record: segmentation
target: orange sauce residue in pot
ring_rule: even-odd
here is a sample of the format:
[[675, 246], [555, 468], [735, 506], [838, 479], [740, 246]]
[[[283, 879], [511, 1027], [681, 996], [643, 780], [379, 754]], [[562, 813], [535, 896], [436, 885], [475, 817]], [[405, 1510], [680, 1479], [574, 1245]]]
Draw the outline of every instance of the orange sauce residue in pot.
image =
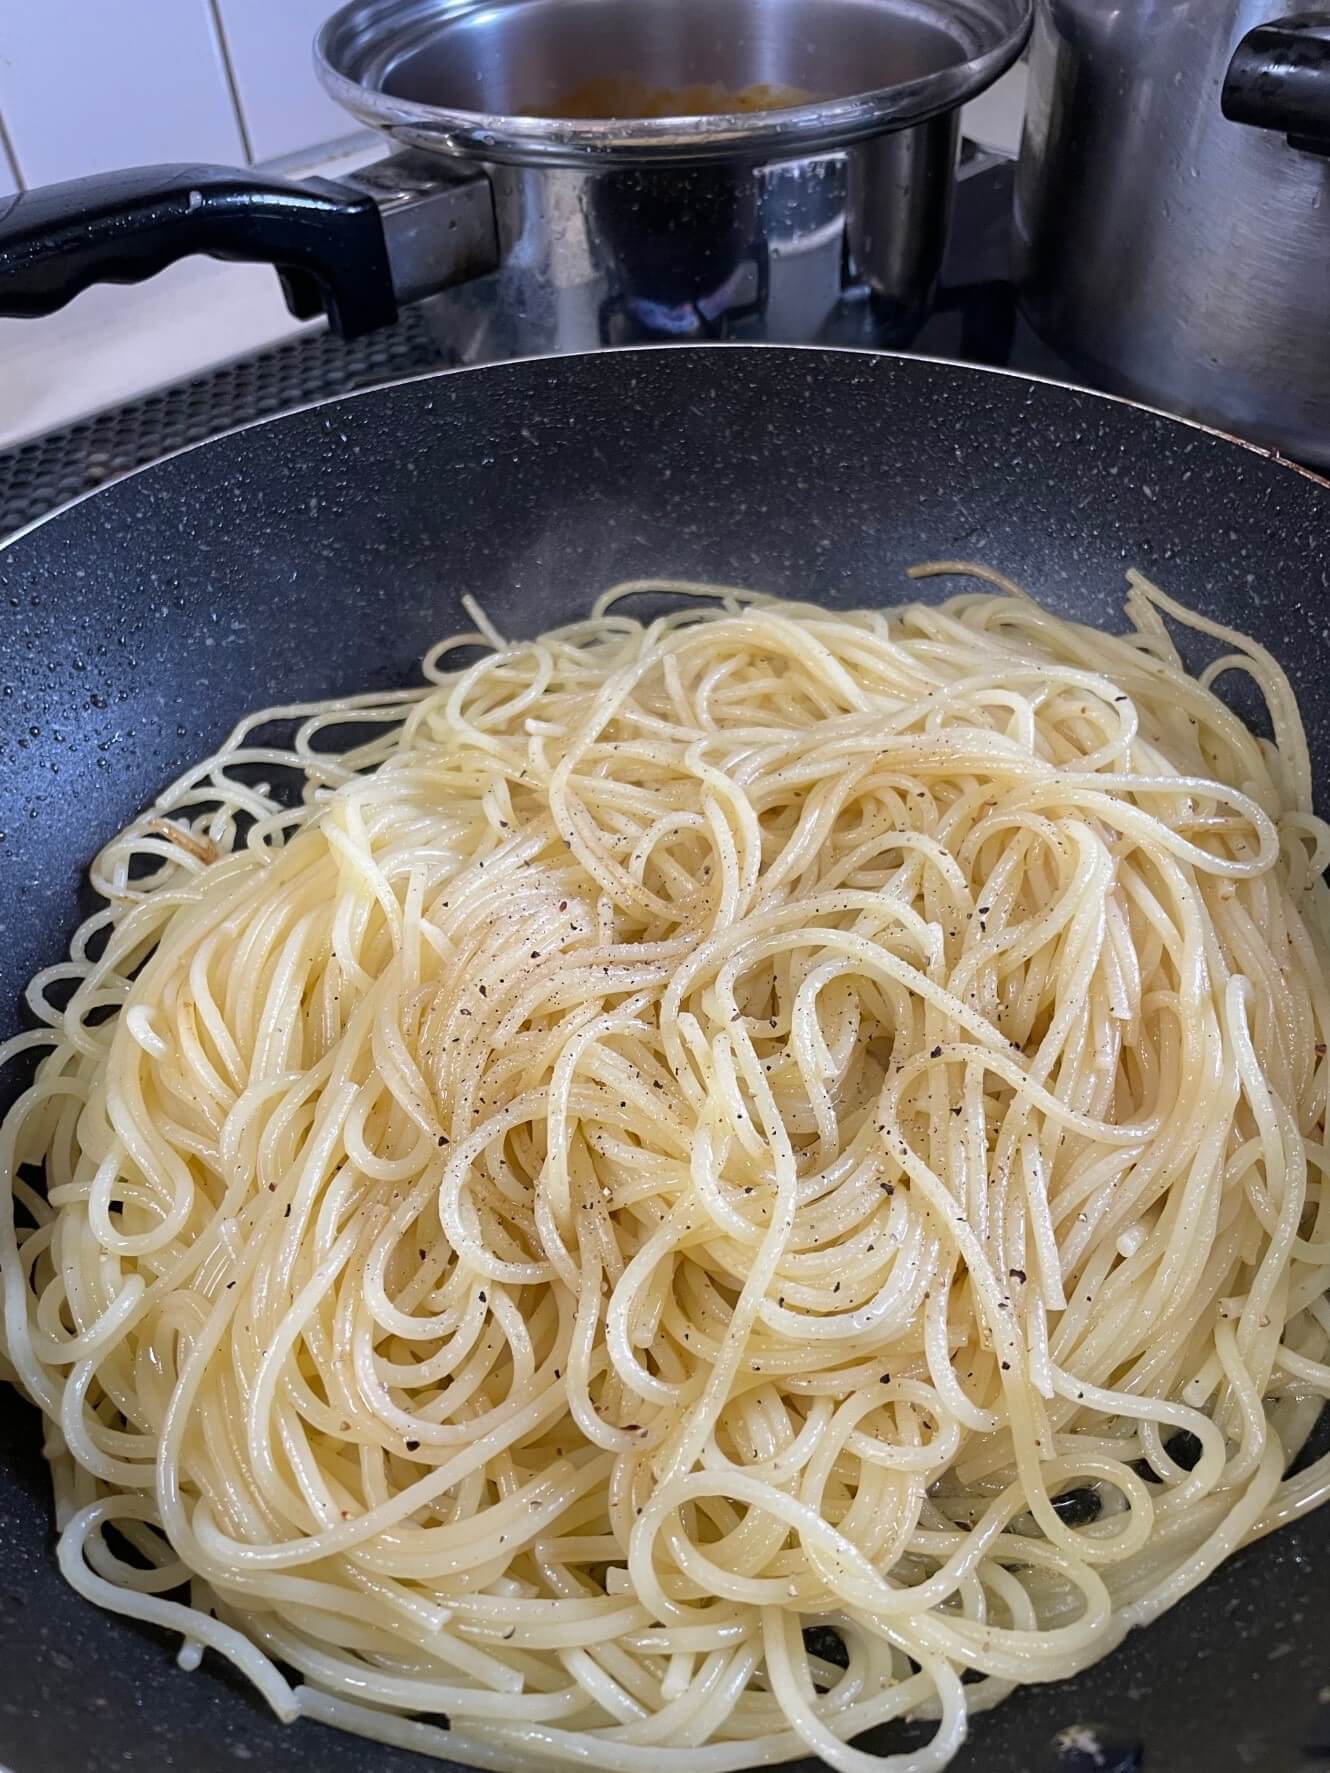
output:
[[564, 119], [639, 119], [714, 115], [739, 112], [760, 112], [786, 109], [814, 102], [814, 95], [796, 88], [759, 83], [734, 91], [718, 83], [700, 83], [678, 88], [654, 87], [632, 78], [594, 77], [563, 94], [551, 107], [525, 107], [525, 114]]

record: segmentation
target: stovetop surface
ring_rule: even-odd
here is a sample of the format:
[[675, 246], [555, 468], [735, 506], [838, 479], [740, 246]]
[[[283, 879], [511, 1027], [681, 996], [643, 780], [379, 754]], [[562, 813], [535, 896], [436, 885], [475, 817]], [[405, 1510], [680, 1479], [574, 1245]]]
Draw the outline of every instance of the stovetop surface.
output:
[[[70, 499], [174, 451], [258, 419], [341, 394], [448, 366], [448, 354], [418, 309], [407, 309], [395, 325], [350, 343], [318, 330], [0, 452], [0, 538], [33, 521]], [[1014, 162], [966, 143], [963, 152], [950, 245], [935, 309], [910, 347], [913, 352], [1057, 375], [1058, 368], [1016, 319], [1014, 292], [1008, 278], [1009, 225]]]

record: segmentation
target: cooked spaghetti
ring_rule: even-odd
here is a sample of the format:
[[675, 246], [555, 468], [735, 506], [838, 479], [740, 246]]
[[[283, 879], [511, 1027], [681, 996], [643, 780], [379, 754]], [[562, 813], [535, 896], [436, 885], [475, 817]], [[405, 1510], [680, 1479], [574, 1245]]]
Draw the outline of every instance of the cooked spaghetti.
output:
[[[1236, 1549], [1326, 1498], [1330, 1462], [1287, 1475], [1330, 1388], [1328, 828], [1313, 816], [1309, 755], [1288, 681], [1259, 646], [1188, 613], [1133, 575], [1125, 638], [1059, 620], [983, 569], [936, 563], [981, 585], [944, 604], [848, 614], [692, 586], [621, 586], [586, 621], [532, 641], [471, 634], [430, 654], [422, 688], [255, 715], [100, 854], [92, 878], [105, 903], [29, 994], [39, 1025], [0, 1052], [41, 1061], [1, 1127], [3, 1344], [12, 1376], [45, 1414], [64, 1573], [88, 1599], [180, 1634], [186, 1666], [213, 1650], [243, 1670], [284, 1720], [302, 1715], [472, 1765], [723, 1773], [815, 1752], [834, 1769], [926, 1773], [952, 1758], [973, 1715], [1023, 1684], [1073, 1675], [1197, 1585]], [[1273, 740], [1258, 739], [1213, 690], [1233, 670], [1264, 692]], [[923, 1748], [875, 1737], [885, 1760], [853, 1740], [902, 1718], [933, 1720]], [[1198, 677], [1185, 668], [1166, 617], [1223, 649]], [[624, 596], [675, 592], [669, 615], [631, 619]]]

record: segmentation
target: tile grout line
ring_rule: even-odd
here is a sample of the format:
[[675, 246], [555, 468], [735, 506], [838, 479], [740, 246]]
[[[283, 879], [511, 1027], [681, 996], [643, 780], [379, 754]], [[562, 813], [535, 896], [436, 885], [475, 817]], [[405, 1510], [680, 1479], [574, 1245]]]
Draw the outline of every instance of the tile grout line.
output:
[[255, 165], [255, 156], [225, 29], [220, 10], [220, 0], [207, 0], [207, 7], [219, 51], [247, 165]]

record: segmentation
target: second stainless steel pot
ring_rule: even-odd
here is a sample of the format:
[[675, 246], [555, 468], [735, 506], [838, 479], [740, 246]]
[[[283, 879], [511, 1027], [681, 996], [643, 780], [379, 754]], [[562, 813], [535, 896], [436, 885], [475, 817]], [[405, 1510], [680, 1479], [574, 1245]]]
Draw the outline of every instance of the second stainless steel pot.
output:
[[[319, 67], [332, 95], [404, 150], [338, 186], [293, 185], [201, 168], [139, 170], [127, 195], [114, 177], [21, 197], [0, 220], [0, 312], [45, 313], [93, 280], [143, 277], [190, 250], [276, 262], [300, 312], [322, 303], [345, 332], [378, 322], [400, 301], [428, 298], [436, 328], [460, 362], [686, 337], [891, 344], [906, 339], [925, 313], [940, 266], [950, 209], [960, 105], [994, 80], [1021, 52], [1032, 0], [357, 0], [330, 19], [318, 38]], [[733, 107], [707, 116], [579, 118], [577, 96], [646, 87], [668, 94], [704, 84]], [[782, 108], [745, 109], [753, 88], [776, 89]]]
[[1026, 317], [1076, 378], [1269, 444], [1304, 461], [1330, 464], [1330, 164], [1324, 153], [1330, 118], [1330, 10], [1277, 21], [1267, 0], [1038, 0], [1025, 135], [1016, 184], [1017, 269]]

